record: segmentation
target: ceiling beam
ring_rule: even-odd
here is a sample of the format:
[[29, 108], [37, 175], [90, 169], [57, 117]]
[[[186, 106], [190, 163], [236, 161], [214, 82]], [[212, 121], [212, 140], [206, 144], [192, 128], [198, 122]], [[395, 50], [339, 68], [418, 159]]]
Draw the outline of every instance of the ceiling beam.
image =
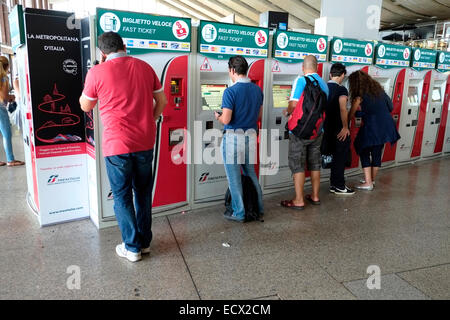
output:
[[[246, 25], [257, 25], [256, 21], [250, 19], [237, 12], [233, 9], [215, 0], [201, 0], [202, 3], [206, 10], [208, 10], [206, 7], [214, 9], [217, 12], [223, 15], [223, 16], [227, 16], [231, 14], [235, 14], [235, 17], [236, 23]], [[258, 23], [259, 25], [259, 21], [258, 19]]]
[[209, 18], [200, 12], [188, 6], [187, 6], [179, 1], [171, 0], [159, 0], [165, 3], [167, 3], [173, 6], [178, 8], [183, 11], [188, 13], [193, 16], [197, 18], [195, 19], [204, 20]]
[[199, 1], [195, 0], [178, 0], [180, 1], [192, 8], [200, 12], [209, 17], [213, 20], [220, 21], [225, 15], [222, 14], [218, 12], [211, 8], [205, 8], [205, 5]]
[[165, 0], [156, 0], [160, 3], [178, 12], [182, 15], [184, 15], [192, 19], [197, 20], [202, 20], [192, 14], [178, 7], [173, 5]]

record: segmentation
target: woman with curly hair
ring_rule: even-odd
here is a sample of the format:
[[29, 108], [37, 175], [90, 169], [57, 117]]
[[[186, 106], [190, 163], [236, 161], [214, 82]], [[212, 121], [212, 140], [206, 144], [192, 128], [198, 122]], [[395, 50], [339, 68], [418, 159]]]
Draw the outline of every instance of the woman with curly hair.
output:
[[349, 121], [354, 117], [358, 109], [361, 108], [360, 114], [363, 123], [354, 142], [355, 150], [360, 157], [365, 179], [355, 189], [372, 191], [374, 186], [374, 181], [378, 171], [381, 166], [383, 149], [384, 145], [388, 142], [392, 145], [396, 143], [400, 138], [391, 114], [393, 107], [392, 101], [379, 83], [363, 71], [355, 71], [349, 77], [349, 87], [351, 104], [352, 106], [349, 115]]

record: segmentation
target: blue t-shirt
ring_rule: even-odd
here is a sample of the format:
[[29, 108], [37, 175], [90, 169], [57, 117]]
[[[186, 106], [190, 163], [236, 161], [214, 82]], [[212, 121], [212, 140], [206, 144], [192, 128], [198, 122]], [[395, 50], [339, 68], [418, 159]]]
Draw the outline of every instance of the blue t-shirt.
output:
[[224, 127], [225, 130], [232, 129], [240, 129], [244, 130], [253, 129], [257, 130], [257, 122], [261, 107], [263, 103], [263, 93], [259, 86], [251, 82], [247, 77], [238, 81], [224, 91], [222, 103], [222, 108], [226, 108], [232, 110], [232, 117], [230, 123]]
[[[304, 76], [299, 76], [294, 82], [292, 91], [290, 99], [290, 101], [299, 101], [306, 85], [306, 81]], [[328, 98], [329, 92], [329, 90], [327, 85], [323, 79], [316, 73], [312, 73], [314, 74], [308, 74], [308, 77], [312, 77], [318, 81], [321, 88], [326, 94]]]

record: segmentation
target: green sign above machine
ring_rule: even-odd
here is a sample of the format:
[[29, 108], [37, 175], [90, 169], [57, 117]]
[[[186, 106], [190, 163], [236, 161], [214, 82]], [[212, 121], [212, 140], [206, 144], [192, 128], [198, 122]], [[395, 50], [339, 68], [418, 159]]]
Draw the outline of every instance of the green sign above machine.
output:
[[382, 68], [405, 68], [410, 66], [411, 56], [411, 48], [404, 46], [395, 45], [384, 43], [379, 43], [376, 48], [375, 61], [376, 65]]
[[176, 52], [191, 52], [191, 20], [187, 18], [181, 18], [165, 16], [160, 16], [138, 13], [97, 8], [97, 31], [99, 35], [103, 33], [111, 31], [119, 33], [122, 37], [127, 48], [127, 52], [133, 55], [159, 51], [165, 52], [169, 51]]
[[199, 53], [218, 59], [227, 59], [231, 56], [235, 55], [239, 55], [256, 58], [266, 58], [268, 55], [268, 44], [269, 30], [265, 28], [254, 27], [205, 21], [201, 21], [198, 31], [199, 45]]
[[437, 64], [436, 69], [441, 72], [446, 72], [450, 71], [450, 52], [446, 52], [438, 51], [437, 58]]
[[23, 9], [22, 5], [16, 5], [12, 10], [9, 15], [10, 32], [11, 38], [11, 42], [14, 53], [18, 47], [25, 43], [25, 35], [24, 20]]
[[414, 48], [413, 50], [413, 54], [411, 63], [411, 67], [414, 69], [419, 71], [427, 69], [435, 69], [437, 56], [437, 51], [426, 49], [418, 48]]
[[280, 61], [291, 63], [298, 63], [303, 61], [306, 56], [314, 54], [319, 62], [326, 62], [327, 58], [327, 46], [328, 42], [326, 36], [293, 32], [283, 31], [278, 30], [274, 36], [274, 58]]
[[331, 62], [339, 62], [345, 65], [361, 64], [368, 65], [373, 64], [374, 48], [373, 42], [369, 41], [362, 41], [350, 39], [338, 38], [333, 38], [331, 42]]

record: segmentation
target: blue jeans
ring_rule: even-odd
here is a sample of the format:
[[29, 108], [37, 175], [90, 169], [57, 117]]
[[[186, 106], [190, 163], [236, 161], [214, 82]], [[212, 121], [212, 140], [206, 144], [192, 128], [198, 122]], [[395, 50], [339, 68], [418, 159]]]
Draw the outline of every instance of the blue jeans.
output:
[[12, 139], [11, 126], [9, 118], [8, 112], [4, 106], [0, 104], [0, 131], [3, 137], [3, 143], [4, 149], [6, 154], [7, 162], [11, 162], [15, 160], [13, 152], [12, 143]]
[[258, 206], [261, 214], [264, 210], [262, 192], [254, 167], [255, 164], [250, 161], [256, 159], [256, 133], [251, 140], [248, 134], [247, 135], [227, 132], [223, 137], [222, 146], [222, 154], [232, 200], [233, 215], [240, 219], [245, 219], [245, 209], [243, 199], [243, 195], [241, 175], [241, 168], [243, 175], [250, 177], [254, 185], [258, 195]]
[[[148, 151], [105, 157], [106, 168], [114, 198], [114, 210], [126, 249], [135, 253], [140, 252], [142, 248], [148, 248], [152, 239], [152, 233], [151, 229], [152, 221], [152, 170], [153, 150]], [[134, 205], [133, 202], [133, 190], [134, 192]]]

